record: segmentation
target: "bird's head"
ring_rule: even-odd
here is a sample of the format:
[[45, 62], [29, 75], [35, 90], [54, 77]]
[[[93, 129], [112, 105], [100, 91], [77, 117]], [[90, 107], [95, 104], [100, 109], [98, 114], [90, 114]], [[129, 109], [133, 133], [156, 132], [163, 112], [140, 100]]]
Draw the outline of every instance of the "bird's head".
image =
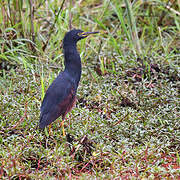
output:
[[95, 34], [99, 32], [85, 32], [81, 30], [77, 29], [74, 29], [66, 33], [65, 38], [64, 36], [64, 41], [63, 42], [65, 43], [69, 41], [71, 41], [73, 44], [73, 42], [78, 43], [76, 42], [87, 37], [91, 34]]

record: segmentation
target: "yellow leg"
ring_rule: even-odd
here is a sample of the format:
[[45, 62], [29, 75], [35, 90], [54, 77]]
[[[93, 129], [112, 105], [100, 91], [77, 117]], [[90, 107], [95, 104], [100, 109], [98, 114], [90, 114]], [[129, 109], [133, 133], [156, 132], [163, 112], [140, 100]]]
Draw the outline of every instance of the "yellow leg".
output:
[[63, 136], [66, 136], [64, 128], [64, 119], [61, 123], [62, 128], [63, 132]]
[[50, 123], [49, 128], [49, 137], [52, 133], [52, 125]]

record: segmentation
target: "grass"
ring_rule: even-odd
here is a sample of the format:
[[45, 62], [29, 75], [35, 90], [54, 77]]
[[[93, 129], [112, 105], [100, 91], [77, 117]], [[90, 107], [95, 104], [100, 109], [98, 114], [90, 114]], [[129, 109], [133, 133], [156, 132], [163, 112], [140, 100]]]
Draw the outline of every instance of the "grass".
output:
[[[8, 7], [15, 13], [21, 13], [17, 22], [7, 20], [5, 14], [0, 14], [1, 29], [0, 45], [1, 49], [0, 60], [0, 173], [0, 179], [50, 179], [54, 178], [77, 179], [117, 179], [178, 179], [180, 172], [180, 161], [179, 157], [180, 147], [179, 93], [179, 19], [178, 15], [179, 5], [175, 2], [169, 6], [173, 9], [168, 9], [168, 2], [151, 1], [147, 2], [136, 1], [128, 11], [125, 6], [125, 2], [107, 1], [100, 2], [87, 0], [80, 3], [68, 1], [64, 2], [47, 2], [48, 6], [42, 1], [37, 1], [33, 4], [35, 8], [34, 15], [30, 18], [28, 9], [32, 6], [30, 2], [17, 7], [5, 0], [0, 12], [7, 12]], [[86, 31], [97, 30], [101, 32], [99, 36], [93, 36], [78, 43], [78, 48], [81, 54], [83, 70], [80, 84], [77, 95], [78, 101], [75, 108], [67, 116], [65, 127], [67, 137], [62, 137], [62, 129], [58, 120], [52, 124], [52, 131], [50, 135], [48, 129], [42, 131], [38, 129], [40, 107], [44, 94], [48, 87], [63, 68], [62, 39], [69, 26], [69, 16], [72, 16], [71, 25]], [[136, 29], [138, 37], [132, 35], [132, 29]], [[141, 54], [138, 50], [137, 46], [141, 47]], [[14, 11], [18, 8], [25, 11]], [[33, 31], [31, 24], [33, 20], [34, 26]], [[133, 14], [134, 19], [129, 23]], [[35, 39], [31, 36], [34, 31]], [[62, 10], [57, 8], [62, 6]], [[60, 13], [57, 19], [58, 12]]]

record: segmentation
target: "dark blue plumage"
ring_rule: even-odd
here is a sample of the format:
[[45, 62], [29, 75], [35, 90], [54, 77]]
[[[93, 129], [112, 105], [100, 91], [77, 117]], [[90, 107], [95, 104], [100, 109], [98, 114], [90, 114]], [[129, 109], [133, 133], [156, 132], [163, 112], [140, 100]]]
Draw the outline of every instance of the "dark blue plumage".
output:
[[94, 34], [98, 32], [84, 32], [81, 30], [77, 30], [75, 29], [70, 31], [65, 35], [63, 42], [65, 70], [58, 75], [58, 76], [49, 87], [46, 93], [41, 106], [41, 110], [39, 127], [42, 129], [53, 122], [54, 121], [60, 116], [62, 116], [63, 121], [66, 115], [72, 108], [75, 103], [76, 99], [76, 94], [78, 86], [81, 76], [81, 61], [80, 56], [77, 50], [76, 45], [79, 40], [85, 38], [90, 34]]

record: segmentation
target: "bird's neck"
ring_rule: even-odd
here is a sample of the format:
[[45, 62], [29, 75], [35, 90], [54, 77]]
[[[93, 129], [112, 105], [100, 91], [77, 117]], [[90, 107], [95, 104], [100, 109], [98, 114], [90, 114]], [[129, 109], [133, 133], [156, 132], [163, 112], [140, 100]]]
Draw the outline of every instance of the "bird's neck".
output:
[[77, 50], [76, 44], [64, 44], [63, 48], [64, 48], [65, 67], [65, 71], [68, 72], [68, 73], [76, 82], [78, 85], [81, 75], [81, 61], [80, 56]]

